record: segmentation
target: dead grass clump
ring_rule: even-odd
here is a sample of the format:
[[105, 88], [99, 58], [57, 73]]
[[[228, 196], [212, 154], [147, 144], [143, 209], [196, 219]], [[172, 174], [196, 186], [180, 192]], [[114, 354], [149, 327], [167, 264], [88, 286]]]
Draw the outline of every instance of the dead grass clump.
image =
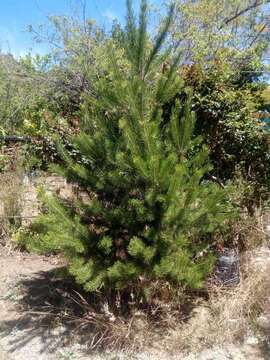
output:
[[15, 217], [20, 215], [21, 209], [21, 201], [20, 203], [22, 188], [22, 175], [18, 172], [7, 172], [0, 174], [0, 185], [1, 183], [0, 195], [3, 208], [2, 210], [3, 212], [2, 217], [11, 218]]
[[257, 216], [242, 218], [234, 224], [234, 228], [233, 231], [235, 235], [234, 240], [235, 238], [234, 245], [236, 245], [240, 251], [257, 248], [263, 245], [263, 244], [267, 244], [269, 235], [266, 230], [266, 225], [268, 222], [268, 220], [262, 209], [258, 209], [256, 215]]
[[139, 311], [128, 317], [116, 316], [110, 312], [109, 308], [106, 302], [104, 303], [102, 311], [99, 312], [91, 306], [89, 302], [79, 293], [75, 292], [75, 295], [70, 295], [69, 298], [77, 304], [81, 308], [83, 312], [80, 316], [72, 315], [68, 315], [69, 320], [74, 326], [74, 333], [78, 335], [79, 341], [86, 344], [89, 350], [105, 349], [108, 350], [122, 350], [124, 349], [133, 352], [143, 348], [150, 337], [150, 325], [144, 313]]
[[[206, 347], [228, 343], [239, 342], [243, 341], [248, 334], [256, 330], [254, 325], [259, 317], [269, 306], [270, 276], [270, 251], [262, 248], [260, 252], [249, 252], [246, 258], [243, 266], [241, 279], [239, 284], [234, 287], [212, 287], [209, 291], [209, 300], [203, 303], [194, 310], [186, 323], [182, 323], [173, 328], [165, 341], [166, 345], [175, 350], [188, 351], [192, 350], [194, 352], [199, 351]], [[263, 261], [264, 266], [260, 266]]]
[[219, 246], [224, 247], [233, 248], [237, 248], [241, 252], [256, 248], [268, 243], [269, 233], [268, 229], [269, 219], [269, 214], [265, 212], [263, 208], [258, 208], [256, 211], [256, 215], [250, 217], [247, 213], [243, 213], [239, 219], [235, 219], [230, 222], [229, 226], [226, 231], [216, 235], [215, 243]]
[[253, 330], [252, 327], [258, 317], [264, 310], [267, 306], [270, 288], [270, 280], [269, 276], [270, 266], [270, 261], [266, 259], [264, 260], [269, 263], [261, 269], [249, 263], [244, 272], [240, 284], [233, 289], [223, 290], [225, 289], [213, 289], [210, 297], [209, 304], [213, 321], [211, 325], [213, 329], [213, 339], [215, 343], [229, 342], [243, 340], [243, 339], [249, 330]]
[[22, 200], [23, 188], [23, 177], [24, 173], [23, 166], [23, 162], [24, 158], [23, 153], [23, 149], [19, 146], [15, 145], [11, 146], [6, 146], [2, 144], [0, 150], [0, 160], [5, 159], [4, 160], [4, 164], [0, 161], [0, 227], [1, 233], [5, 233], [9, 238], [13, 231], [21, 225], [21, 214], [23, 206]]
[[2, 245], [5, 245], [10, 237], [14, 229], [20, 227], [21, 221], [22, 201], [21, 201], [23, 185], [22, 182], [22, 175], [20, 171], [8, 171], [0, 174], [0, 231], [1, 241]]

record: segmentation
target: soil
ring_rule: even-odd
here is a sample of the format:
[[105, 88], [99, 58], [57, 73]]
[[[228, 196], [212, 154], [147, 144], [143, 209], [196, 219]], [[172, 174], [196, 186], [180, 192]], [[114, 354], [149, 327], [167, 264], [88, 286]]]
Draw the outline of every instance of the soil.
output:
[[[55, 316], [50, 316], [50, 312], [56, 304], [50, 293], [58, 287], [56, 271], [64, 265], [58, 258], [33, 255], [11, 250], [6, 247], [0, 247], [0, 360], [70, 360], [74, 359], [111, 360], [121, 359], [126, 360], [132, 359], [143, 360], [164, 360], [168, 359], [187, 360], [256, 360], [267, 359], [262, 350], [255, 341], [240, 346], [230, 345], [221, 348], [207, 349], [199, 354], [192, 354], [185, 356], [178, 354], [173, 356], [165, 351], [163, 352], [153, 350], [135, 355], [120, 353], [115, 354], [110, 352], [101, 354], [86, 355], [75, 341], [72, 341], [72, 331], [58, 321]], [[44, 313], [39, 309], [44, 309]]]
[[[35, 282], [41, 275], [51, 271], [59, 266], [55, 259], [36, 256], [14, 251], [4, 247], [0, 247], [0, 335], [0, 360], [5, 359], [18, 359], [22, 360], [27, 359], [51, 359], [46, 354], [41, 355], [40, 352], [44, 346], [44, 338], [42, 339], [42, 333], [36, 328], [36, 321], [31, 323], [32, 318], [27, 310], [27, 306], [22, 305], [21, 301], [24, 297], [23, 286], [23, 282], [28, 280]], [[58, 357], [52, 357], [55, 359]]]

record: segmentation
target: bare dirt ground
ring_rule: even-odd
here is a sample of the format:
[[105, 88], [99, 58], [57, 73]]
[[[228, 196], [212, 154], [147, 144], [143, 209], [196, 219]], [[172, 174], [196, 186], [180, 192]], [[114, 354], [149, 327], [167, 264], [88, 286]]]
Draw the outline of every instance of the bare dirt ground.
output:
[[[207, 349], [200, 353], [187, 355], [169, 353], [165, 350], [160, 349], [133, 355], [120, 353], [87, 354], [81, 350], [80, 346], [72, 341], [72, 330], [63, 325], [55, 316], [50, 317], [50, 309], [57, 305], [61, 306], [61, 293], [58, 299], [52, 298], [50, 301], [50, 294], [54, 292], [56, 287], [61, 287], [57, 282], [57, 277], [55, 270], [61, 267], [60, 260], [52, 257], [44, 257], [11, 251], [7, 248], [0, 246], [0, 360], [69, 360], [76, 359], [115, 360], [119, 359], [126, 360], [130, 359], [145, 360], [164, 360], [168, 359], [185, 360], [260, 360], [269, 358], [256, 342], [239, 346], [233, 345], [224, 346], [220, 348]], [[43, 308], [46, 316], [39, 310]]]
[[[42, 276], [56, 268], [57, 264], [52, 259], [14, 252], [10, 252], [5, 248], [0, 248], [0, 330], [1, 334], [0, 343], [0, 359], [51, 359], [44, 353], [48, 351], [48, 338], [45, 337], [46, 332], [40, 323], [40, 330], [37, 325], [37, 321], [33, 320], [32, 316], [27, 310], [27, 303], [23, 307], [20, 302], [24, 296], [23, 290], [24, 282], [29, 280], [29, 286], [34, 285], [37, 280]], [[38, 299], [38, 293], [33, 293], [30, 302]], [[31, 311], [31, 307], [29, 302], [29, 311]]]

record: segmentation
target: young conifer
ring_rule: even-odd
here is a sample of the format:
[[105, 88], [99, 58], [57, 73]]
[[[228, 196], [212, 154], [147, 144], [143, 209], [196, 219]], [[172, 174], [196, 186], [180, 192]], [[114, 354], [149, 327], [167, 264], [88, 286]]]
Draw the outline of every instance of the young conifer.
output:
[[[81, 133], [72, 142], [81, 155], [81, 161], [75, 162], [62, 150], [63, 165], [55, 169], [90, 196], [88, 201], [77, 199], [72, 203], [63, 202], [55, 196], [46, 199], [47, 212], [41, 216], [32, 227], [29, 247], [62, 252], [68, 260], [70, 274], [88, 291], [121, 289], [127, 292], [135, 287], [141, 289], [154, 280], [163, 279], [173, 284], [184, 283], [192, 287], [199, 287], [214, 262], [210, 254], [198, 256], [199, 252], [208, 244], [211, 234], [224, 224], [230, 210], [229, 202], [223, 190], [217, 184], [204, 180], [206, 175], [211, 169], [206, 148], [201, 145], [198, 139], [192, 139], [195, 118], [190, 106], [189, 93], [183, 104], [175, 99], [182, 82], [177, 72], [178, 56], [174, 56], [164, 42], [174, 14], [174, 6], [170, 8], [155, 39], [151, 39], [147, 31], [148, 15], [148, 3], [142, 0], [138, 22], [133, 14], [131, 1], [127, 0], [126, 26], [121, 35], [122, 42], [110, 39], [107, 44], [106, 72], [97, 82], [94, 97], [88, 99]], [[172, 100], [175, 104], [169, 112], [166, 104]]]

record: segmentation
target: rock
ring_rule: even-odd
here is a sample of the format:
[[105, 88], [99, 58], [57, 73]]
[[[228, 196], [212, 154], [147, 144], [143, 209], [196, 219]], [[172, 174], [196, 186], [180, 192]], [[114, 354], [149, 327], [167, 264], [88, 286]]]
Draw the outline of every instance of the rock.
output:
[[257, 319], [257, 324], [259, 327], [261, 329], [265, 331], [269, 331], [270, 329], [270, 317], [265, 315], [260, 315]]
[[257, 337], [255, 336], [248, 336], [245, 341], [246, 344], [249, 345], [255, 346], [259, 344], [259, 341]]

